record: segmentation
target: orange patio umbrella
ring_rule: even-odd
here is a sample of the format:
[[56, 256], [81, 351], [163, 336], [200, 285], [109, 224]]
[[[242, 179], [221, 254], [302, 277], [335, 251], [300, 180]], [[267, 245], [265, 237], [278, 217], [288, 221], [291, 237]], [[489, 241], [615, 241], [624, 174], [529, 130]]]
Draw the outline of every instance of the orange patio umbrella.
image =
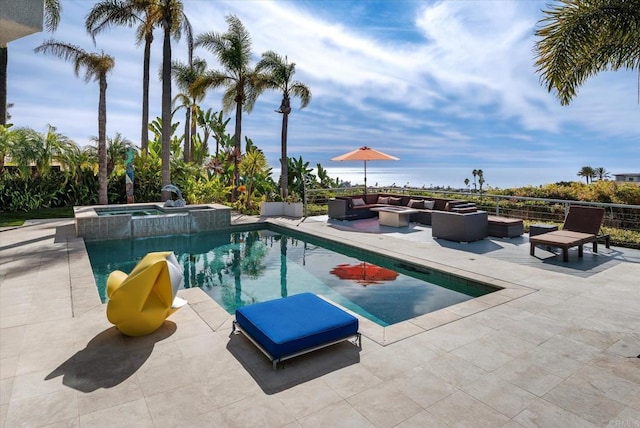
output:
[[365, 195], [367, 190], [367, 177], [366, 175], [367, 161], [374, 160], [399, 160], [399, 158], [395, 157], [371, 148], [366, 146], [364, 146], [355, 150], [333, 158], [330, 160], [337, 161], [364, 161], [364, 173]]
[[385, 281], [391, 281], [396, 279], [399, 274], [392, 270], [368, 263], [363, 262], [355, 265], [345, 264], [340, 264], [333, 268], [330, 273], [334, 274], [341, 279], [354, 281], [365, 286], [373, 284], [379, 284]]

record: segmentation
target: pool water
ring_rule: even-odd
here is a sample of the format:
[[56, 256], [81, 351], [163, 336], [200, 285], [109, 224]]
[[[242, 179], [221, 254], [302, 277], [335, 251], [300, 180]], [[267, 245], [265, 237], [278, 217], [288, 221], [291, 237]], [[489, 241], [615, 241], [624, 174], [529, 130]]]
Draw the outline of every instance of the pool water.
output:
[[337, 247], [312, 237], [292, 235], [265, 229], [228, 232], [212, 232], [189, 235], [179, 235], [127, 240], [119, 240], [85, 243], [89, 256], [101, 299], [105, 301], [106, 280], [111, 271], [119, 270], [129, 273], [146, 253], [157, 251], [173, 251], [184, 270], [185, 288], [199, 287], [232, 315], [238, 307], [308, 291], [325, 297], [383, 326], [387, 326], [492, 292], [497, 289], [466, 279], [402, 263], [340, 245], [339, 252]]

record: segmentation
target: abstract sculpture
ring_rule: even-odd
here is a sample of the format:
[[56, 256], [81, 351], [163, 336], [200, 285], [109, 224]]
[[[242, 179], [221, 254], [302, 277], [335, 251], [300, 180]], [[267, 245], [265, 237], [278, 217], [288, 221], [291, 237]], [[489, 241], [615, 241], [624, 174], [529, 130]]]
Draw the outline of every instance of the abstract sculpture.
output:
[[128, 275], [121, 271], [115, 271], [110, 274], [107, 280], [107, 295], [109, 300], [107, 306], [107, 318], [113, 324], [124, 334], [130, 336], [140, 336], [152, 333], [162, 325], [167, 317], [186, 304], [186, 301], [176, 296], [177, 292], [184, 280], [182, 269], [175, 256], [172, 252], [154, 252], [146, 255]]

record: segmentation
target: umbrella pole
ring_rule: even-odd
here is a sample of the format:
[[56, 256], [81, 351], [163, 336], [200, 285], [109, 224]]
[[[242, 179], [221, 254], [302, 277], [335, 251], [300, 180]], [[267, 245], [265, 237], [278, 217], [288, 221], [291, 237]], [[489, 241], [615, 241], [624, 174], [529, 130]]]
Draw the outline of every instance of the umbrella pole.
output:
[[364, 160], [364, 187], [365, 185], [364, 193], [366, 196], [367, 192], [367, 172], [366, 168], [367, 166], [367, 162], [368, 161]]

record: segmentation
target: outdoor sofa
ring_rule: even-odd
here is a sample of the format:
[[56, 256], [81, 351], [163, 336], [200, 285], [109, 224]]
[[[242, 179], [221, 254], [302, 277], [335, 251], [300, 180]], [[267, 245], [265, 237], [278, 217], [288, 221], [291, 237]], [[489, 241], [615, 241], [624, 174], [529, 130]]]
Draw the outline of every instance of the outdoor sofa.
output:
[[423, 196], [403, 195], [380, 193], [372, 193], [372, 194], [349, 196], [339, 196], [328, 201], [328, 214], [329, 218], [344, 220], [353, 220], [377, 217], [378, 213], [370, 208], [386, 206], [403, 206], [418, 210], [418, 212], [411, 214], [410, 221], [427, 225], [431, 225], [431, 215], [433, 211], [469, 212], [473, 212], [477, 211], [475, 204], [462, 200], [424, 197]]

